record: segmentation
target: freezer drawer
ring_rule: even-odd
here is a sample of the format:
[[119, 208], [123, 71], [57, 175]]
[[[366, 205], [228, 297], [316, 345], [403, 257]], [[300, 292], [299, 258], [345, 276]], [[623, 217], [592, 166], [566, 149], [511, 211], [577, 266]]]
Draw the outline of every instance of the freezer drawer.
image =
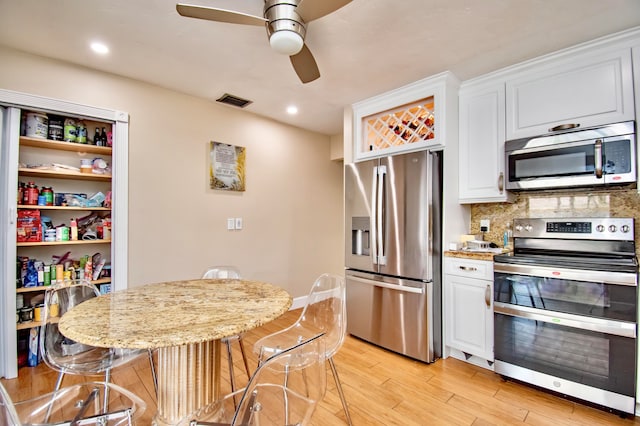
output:
[[441, 355], [441, 338], [439, 314], [434, 322], [433, 283], [387, 277], [359, 272], [348, 271], [346, 275], [347, 309], [347, 331], [352, 335], [388, 349], [425, 362], [432, 362]]

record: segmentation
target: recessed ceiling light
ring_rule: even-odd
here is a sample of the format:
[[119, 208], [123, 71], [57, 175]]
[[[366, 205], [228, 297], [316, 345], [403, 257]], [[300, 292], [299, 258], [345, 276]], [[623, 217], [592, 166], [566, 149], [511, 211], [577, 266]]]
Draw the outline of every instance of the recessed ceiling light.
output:
[[291, 115], [297, 114], [298, 112], [298, 108], [295, 106], [291, 106], [287, 107], [287, 113]]
[[91, 45], [91, 49], [95, 52], [99, 54], [105, 55], [109, 52], [109, 48], [104, 44], [100, 42], [92, 42]]

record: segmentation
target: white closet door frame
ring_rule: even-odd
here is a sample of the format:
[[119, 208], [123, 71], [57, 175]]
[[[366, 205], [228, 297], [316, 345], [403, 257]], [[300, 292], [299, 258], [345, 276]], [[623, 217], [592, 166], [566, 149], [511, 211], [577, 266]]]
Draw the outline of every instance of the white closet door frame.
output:
[[112, 291], [127, 288], [128, 272], [128, 129], [129, 115], [125, 112], [84, 105], [40, 96], [0, 89], [0, 105], [6, 112], [7, 120], [0, 130], [2, 137], [0, 148], [0, 174], [2, 178], [0, 189], [0, 234], [5, 236], [0, 249], [0, 309], [0, 316], [2, 323], [0, 333], [0, 377], [11, 378], [17, 377], [17, 349], [15, 319], [15, 263], [16, 251], [15, 230], [17, 203], [16, 198], [20, 119], [20, 109], [34, 109], [46, 112], [64, 113], [82, 118], [103, 120], [113, 122], [112, 183], [113, 206], [111, 212], [114, 226], [112, 233], [111, 253], [112, 271]]

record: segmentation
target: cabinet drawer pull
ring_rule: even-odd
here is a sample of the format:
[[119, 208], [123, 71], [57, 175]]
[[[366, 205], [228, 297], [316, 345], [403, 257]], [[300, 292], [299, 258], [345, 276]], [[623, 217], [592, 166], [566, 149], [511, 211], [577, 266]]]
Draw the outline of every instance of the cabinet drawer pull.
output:
[[487, 308], [490, 308], [491, 306], [491, 289], [489, 284], [487, 284], [485, 292], [485, 301]]
[[578, 123], [566, 123], [568, 124], [563, 124], [553, 127], [548, 130], [550, 132], [554, 132], [562, 130], [566, 130], [576, 128], [577, 128], [581, 125]]
[[459, 266], [459, 270], [460, 269], [464, 271], [469, 271], [474, 272], [472, 271], [477, 271], [477, 268], [475, 267]]

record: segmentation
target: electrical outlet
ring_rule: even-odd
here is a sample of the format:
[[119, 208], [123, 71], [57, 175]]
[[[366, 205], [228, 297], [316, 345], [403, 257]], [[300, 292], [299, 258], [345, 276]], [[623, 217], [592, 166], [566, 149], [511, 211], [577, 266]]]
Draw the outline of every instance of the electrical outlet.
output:
[[227, 229], [230, 230], [234, 230], [235, 228], [235, 222], [234, 218], [228, 218], [227, 221]]
[[243, 220], [240, 216], [240, 218], [235, 218], [235, 229], [240, 230], [243, 228]]
[[480, 231], [483, 232], [489, 232], [490, 230], [490, 220], [486, 219], [482, 219], [484, 220], [480, 220]]

